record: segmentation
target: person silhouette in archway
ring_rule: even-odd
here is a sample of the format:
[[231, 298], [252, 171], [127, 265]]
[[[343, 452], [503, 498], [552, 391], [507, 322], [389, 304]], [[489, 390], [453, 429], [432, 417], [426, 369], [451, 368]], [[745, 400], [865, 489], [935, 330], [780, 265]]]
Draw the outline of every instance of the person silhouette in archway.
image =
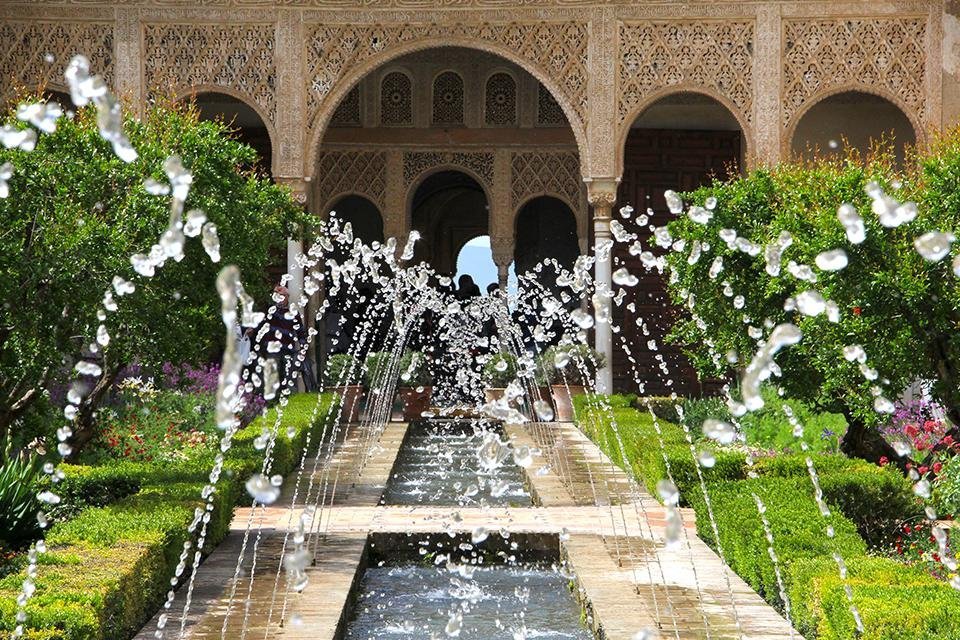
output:
[[472, 297], [479, 297], [481, 293], [479, 286], [474, 283], [473, 277], [467, 274], [463, 274], [458, 278], [457, 298], [461, 300], [466, 300]]

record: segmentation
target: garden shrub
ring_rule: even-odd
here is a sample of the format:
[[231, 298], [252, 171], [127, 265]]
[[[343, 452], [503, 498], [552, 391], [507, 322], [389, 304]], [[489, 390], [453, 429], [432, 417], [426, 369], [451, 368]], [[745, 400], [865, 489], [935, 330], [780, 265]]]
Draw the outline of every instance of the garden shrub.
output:
[[[796, 561], [809, 558], [830, 557], [836, 550], [844, 559], [865, 555], [866, 547], [852, 522], [836, 512], [828, 519], [837, 534], [831, 539], [825, 533], [827, 522], [822, 516], [809, 491], [802, 488], [796, 480], [788, 478], [762, 478], [716, 484], [711, 487], [710, 494], [722, 549], [731, 568], [771, 603], [782, 606], [772, 560], [768, 554], [768, 544], [753, 493], [757, 494], [764, 504], [781, 570], [788, 573]], [[691, 496], [697, 515], [697, 532], [702, 539], [715, 548], [717, 543], [701, 496]]]
[[847, 560], [848, 578], [856, 605], [862, 617], [865, 633], [858, 636], [836, 563], [830, 558], [798, 561], [790, 570], [788, 591], [793, 609], [793, 621], [798, 630], [807, 637], [822, 640], [838, 640], [858, 637], [864, 640], [937, 640], [960, 637], [960, 593], [922, 570], [885, 558], [861, 557]]
[[49, 514], [56, 520], [63, 520], [73, 516], [88, 507], [104, 506], [131, 494], [136, 493], [140, 488], [143, 472], [142, 466], [134, 463], [116, 462], [99, 466], [89, 466], [62, 464], [59, 468], [66, 476], [52, 488], [61, 498], [61, 504], [49, 509]]
[[[53, 525], [47, 536], [48, 552], [42, 555], [36, 593], [29, 603], [27, 639], [111, 640], [131, 637], [160, 606], [169, 587], [169, 580], [179, 559], [195, 509], [204, 503], [199, 497], [214, 460], [211, 452], [202, 452], [194, 459], [168, 464], [116, 463], [87, 472], [68, 467], [67, 481], [74, 495], [84, 497], [97, 485], [128, 489], [130, 479], [139, 483], [139, 490], [108, 505], [86, 508], [70, 520]], [[243, 484], [249, 474], [260, 469], [263, 453], [252, 445], [265, 426], [272, 429], [276, 408], [236, 434], [234, 447], [227, 453], [224, 471], [213, 499], [214, 509], [208, 527], [204, 553], [208, 553], [228, 535], [234, 505], [250, 501]], [[331, 399], [325, 394], [314, 418], [318, 399], [316, 394], [296, 394], [288, 400], [277, 437], [271, 473], [287, 474], [294, 470], [309, 433], [318, 436]], [[23, 579], [23, 572], [0, 577], [0, 636], [12, 629], [16, 607], [15, 601]]]

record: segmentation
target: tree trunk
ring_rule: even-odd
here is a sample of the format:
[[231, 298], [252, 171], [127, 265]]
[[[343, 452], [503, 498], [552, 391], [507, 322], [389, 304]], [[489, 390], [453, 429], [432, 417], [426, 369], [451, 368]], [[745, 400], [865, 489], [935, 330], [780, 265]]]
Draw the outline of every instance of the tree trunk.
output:
[[868, 427], [860, 420], [847, 411], [843, 411], [849, 427], [840, 442], [840, 451], [849, 457], [857, 457], [877, 464], [881, 457], [886, 457], [889, 461], [904, 469], [907, 460], [899, 457], [895, 450], [880, 433], [877, 429]]
[[115, 366], [109, 370], [105, 370], [91, 391], [83, 400], [79, 408], [74, 425], [74, 433], [70, 443], [73, 449], [69, 457], [72, 461], [97, 434], [96, 427], [94, 420], [96, 411], [104, 397], [113, 385], [122, 368]]

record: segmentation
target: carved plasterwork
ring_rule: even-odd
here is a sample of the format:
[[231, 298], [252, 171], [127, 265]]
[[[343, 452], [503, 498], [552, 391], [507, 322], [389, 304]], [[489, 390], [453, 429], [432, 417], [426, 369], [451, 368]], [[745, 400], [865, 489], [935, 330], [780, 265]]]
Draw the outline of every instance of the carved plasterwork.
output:
[[621, 23], [620, 28], [620, 57], [617, 82], [617, 123], [621, 124], [633, 118], [649, 96], [671, 86], [683, 89], [699, 88], [727, 99], [747, 122], [751, 120], [753, 101], [753, 72], [754, 22], [749, 20], [673, 20]]
[[494, 154], [490, 152], [450, 151], [410, 151], [403, 154], [403, 173], [404, 183], [408, 190], [423, 174], [442, 168], [462, 169], [476, 179], [489, 190], [493, 187], [493, 168]]
[[59, 89], [65, 85], [63, 73], [71, 57], [82, 52], [90, 60], [91, 68], [103, 76], [109, 85], [113, 85], [114, 63], [114, 22], [77, 22], [28, 20], [28, 21], [0, 21], [0, 98], [13, 84], [34, 88], [42, 84], [49, 84]]
[[180, 24], [158, 23], [143, 25], [143, 63], [146, 85], [149, 89], [174, 89], [179, 92], [186, 88], [218, 86], [228, 88], [253, 100], [273, 120], [275, 115], [277, 74], [274, 60], [275, 40], [275, 24]]
[[513, 153], [511, 159], [511, 206], [515, 210], [533, 197], [541, 195], [549, 195], [557, 197], [564, 201], [575, 211], [579, 210], [582, 199], [583, 184], [580, 173], [580, 163], [576, 153], [572, 151], [529, 151]]
[[788, 19], [783, 21], [782, 86], [782, 127], [794, 126], [797, 114], [822, 97], [838, 90], [854, 89], [877, 93], [892, 100], [908, 112], [908, 116], [915, 122], [923, 117], [925, 102], [925, 50], [927, 17], [875, 17], [871, 18]]
[[399, 24], [316, 24], [309, 28], [305, 52], [309, 73], [307, 102], [311, 123], [315, 120], [318, 112], [332, 108], [327, 99], [334, 87], [353, 68], [362, 67], [370, 60], [388, 58], [391, 51], [413, 51], [419, 41], [432, 46], [441, 40], [445, 46], [463, 46], [493, 49], [517, 62], [522, 62], [538, 75], [549, 78], [559, 90], [564, 100], [577, 116], [578, 124], [583, 122], [587, 106], [587, 24], [578, 21], [548, 22], [539, 21], [528, 23], [496, 23], [488, 22], [440, 24], [435, 22]]
[[320, 207], [329, 208], [336, 198], [349, 194], [362, 195], [375, 204], [382, 213], [386, 208], [386, 193], [387, 183], [385, 151], [325, 150], [319, 154], [314, 178], [316, 201]]

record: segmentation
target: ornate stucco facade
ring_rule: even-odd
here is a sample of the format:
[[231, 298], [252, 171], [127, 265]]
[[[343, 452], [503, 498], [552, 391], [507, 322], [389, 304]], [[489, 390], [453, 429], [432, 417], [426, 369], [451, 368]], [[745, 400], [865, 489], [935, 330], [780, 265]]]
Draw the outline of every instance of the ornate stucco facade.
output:
[[[382, 212], [385, 235], [403, 235], [410, 227], [410, 192], [425, 175], [444, 167], [472, 175], [487, 193], [494, 258], [504, 272], [513, 255], [514, 219], [519, 208], [533, 196], [552, 195], [567, 204], [575, 215], [581, 250], [591, 233], [604, 238], [624, 168], [624, 147], [637, 116], [662, 99], [682, 92], [703, 95], [725, 107], [742, 133], [741, 154], [745, 165], [773, 163], [789, 154], [797, 124], [812, 107], [841, 92], [856, 91], [884, 98], [901, 112], [921, 145], [931, 130], [955, 124], [960, 116], [960, 0], [704, 0], [699, 2], [664, 0], [38, 0], [19, 2], [2, 0], [0, 10], [0, 100], [14, 85], [60, 87], [64, 65], [74, 53], [83, 53], [131, 104], [140, 104], [158, 89], [180, 95], [211, 91], [231, 95], [257, 112], [269, 135], [273, 177], [289, 184], [309, 207], [320, 212], [345, 193], [360, 193]], [[470, 75], [440, 68], [429, 79], [434, 93], [402, 97], [412, 76], [390, 66], [437, 47], [459, 47], [504, 63]], [[335, 132], [366, 126], [484, 130], [479, 135], [455, 134], [445, 139], [413, 136], [403, 145], [389, 135], [375, 140]], [[460, 96], [460, 106], [437, 103], [435, 96]], [[505, 126], [514, 133], [498, 136], [496, 130]]]

